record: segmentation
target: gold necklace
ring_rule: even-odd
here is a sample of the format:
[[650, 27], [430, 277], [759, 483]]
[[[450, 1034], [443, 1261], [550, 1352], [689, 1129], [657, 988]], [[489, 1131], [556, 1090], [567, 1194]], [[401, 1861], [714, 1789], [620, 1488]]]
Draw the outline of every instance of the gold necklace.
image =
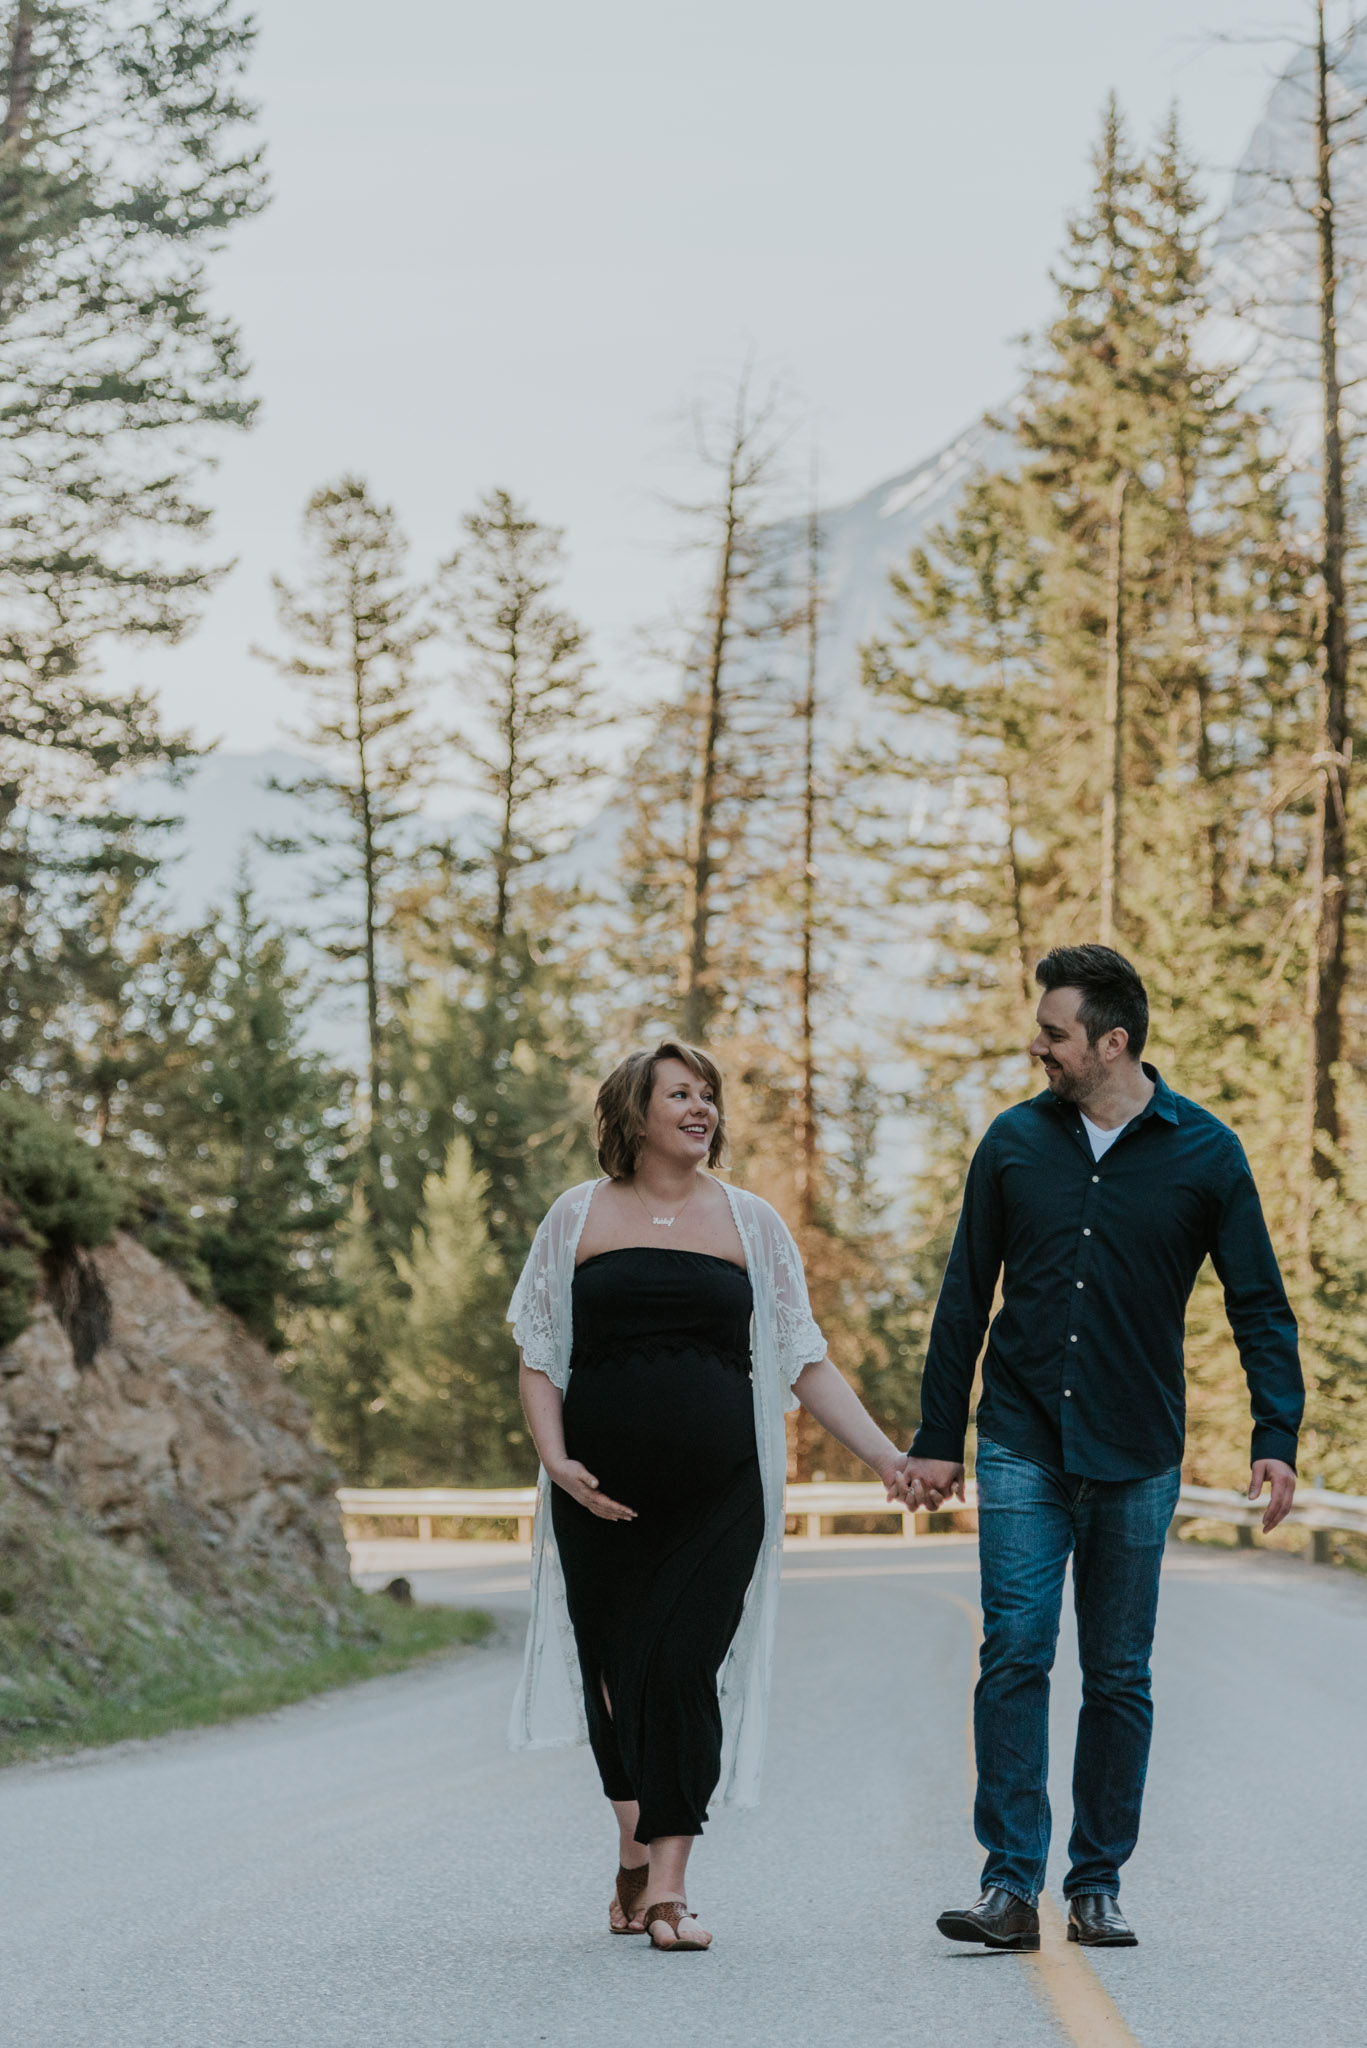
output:
[[633, 1179], [631, 1186], [632, 1192], [655, 1226], [671, 1228], [687, 1207], [697, 1190], [696, 1184], [677, 1212], [670, 1216], [653, 1215], [649, 1207], [642, 1199]]

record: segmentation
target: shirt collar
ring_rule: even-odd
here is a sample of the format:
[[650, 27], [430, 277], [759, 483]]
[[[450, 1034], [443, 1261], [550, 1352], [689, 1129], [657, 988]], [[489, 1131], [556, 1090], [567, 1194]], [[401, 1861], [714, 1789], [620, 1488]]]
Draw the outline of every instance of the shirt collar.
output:
[[[1154, 1084], [1154, 1092], [1146, 1106], [1133, 1121], [1141, 1121], [1156, 1115], [1174, 1126], [1179, 1124], [1178, 1099], [1154, 1066], [1147, 1062], [1141, 1062], [1144, 1073]], [[1075, 1104], [1063, 1101], [1047, 1088], [1035, 1100], [1041, 1106], [1048, 1106], [1058, 1111], [1068, 1110], [1077, 1113]]]

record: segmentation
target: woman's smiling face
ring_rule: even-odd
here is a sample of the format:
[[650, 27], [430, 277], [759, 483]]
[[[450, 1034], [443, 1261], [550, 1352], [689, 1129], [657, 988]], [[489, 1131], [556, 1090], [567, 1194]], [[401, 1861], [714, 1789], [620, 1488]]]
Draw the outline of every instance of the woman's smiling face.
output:
[[702, 1165], [708, 1157], [718, 1120], [711, 1084], [678, 1060], [665, 1057], [655, 1067], [639, 1166], [648, 1153], [671, 1165]]

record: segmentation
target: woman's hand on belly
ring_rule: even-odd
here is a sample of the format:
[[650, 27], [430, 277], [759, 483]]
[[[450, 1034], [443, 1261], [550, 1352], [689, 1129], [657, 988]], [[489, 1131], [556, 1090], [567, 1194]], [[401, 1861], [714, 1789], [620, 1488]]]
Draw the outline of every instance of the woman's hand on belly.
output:
[[601, 1518], [616, 1521], [630, 1521], [636, 1519], [636, 1511], [604, 1495], [599, 1489], [599, 1482], [581, 1462], [568, 1458], [547, 1466], [548, 1476], [582, 1506]]

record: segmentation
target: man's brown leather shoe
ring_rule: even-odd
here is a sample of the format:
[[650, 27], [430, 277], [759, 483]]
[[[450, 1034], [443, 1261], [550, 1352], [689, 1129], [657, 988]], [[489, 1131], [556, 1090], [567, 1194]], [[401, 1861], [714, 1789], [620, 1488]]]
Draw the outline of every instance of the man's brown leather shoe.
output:
[[1137, 1946], [1137, 1939], [1112, 1896], [1099, 1894], [1080, 1894], [1070, 1898], [1067, 1934], [1070, 1941], [1090, 1946]]
[[949, 1939], [979, 1943], [993, 1949], [1037, 1952], [1040, 1946], [1038, 1911], [1002, 1887], [988, 1887], [974, 1907], [960, 1911], [951, 1910], [941, 1914], [937, 1921], [937, 1929]]

